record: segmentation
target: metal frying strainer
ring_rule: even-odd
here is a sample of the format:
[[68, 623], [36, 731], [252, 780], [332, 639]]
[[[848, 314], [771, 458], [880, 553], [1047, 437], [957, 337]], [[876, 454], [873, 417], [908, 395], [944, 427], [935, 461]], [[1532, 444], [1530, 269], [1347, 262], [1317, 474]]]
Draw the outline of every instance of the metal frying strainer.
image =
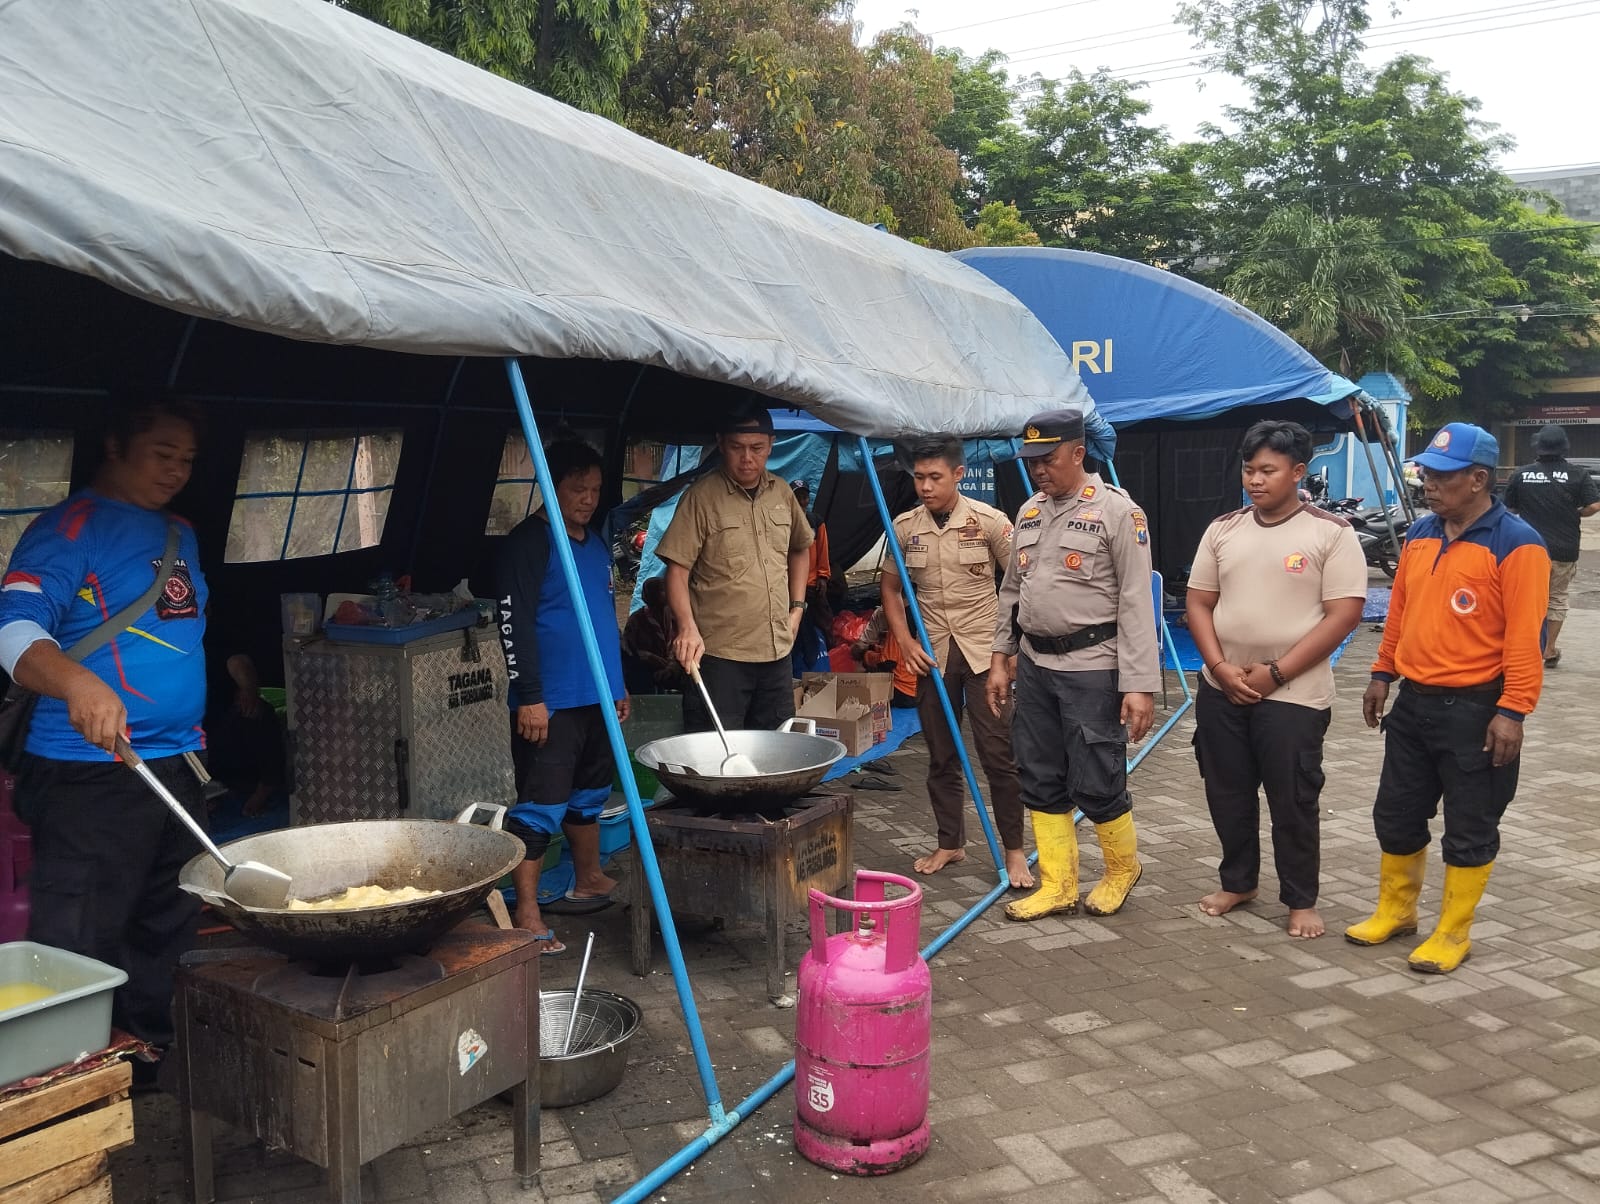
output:
[[573, 1024], [573, 1035], [568, 1057], [578, 1057], [618, 1043], [632, 1035], [641, 1020], [640, 1011], [632, 1001], [618, 995], [587, 989], [581, 999], [574, 1019], [572, 990], [540, 992], [540, 1055], [543, 1059], [560, 1058], [569, 1022]]

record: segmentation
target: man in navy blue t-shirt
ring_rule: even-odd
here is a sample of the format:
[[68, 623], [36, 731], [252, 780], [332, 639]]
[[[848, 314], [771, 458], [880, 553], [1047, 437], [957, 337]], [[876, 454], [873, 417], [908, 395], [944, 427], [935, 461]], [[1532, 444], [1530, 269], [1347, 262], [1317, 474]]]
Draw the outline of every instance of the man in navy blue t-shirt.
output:
[[[195, 418], [186, 406], [160, 401], [116, 412], [106, 442], [106, 459], [90, 486], [38, 516], [19, 540], [0, 585], [0, 665], [20, 685], [41, 695], [32, 719], [17, 783], [18, 810], [31, 828], [33, 851], [29, 939], [100, 959], [128, 972], [128, 982], [114, 994], [113, 1024], [159, 1047], [171, 1044], [172, 971], [192, 936], [199, 903], [177, 887], [178, 872], [199, 846], [143, 781], [116, 760], [111, 749], [122, 735], [202, 825], [207, 818], [201, 786], [183, 756], [204, 748], [206, 581], [199, 567], [196, 535], [188, 523], [164, 510], [189, 479], [197, 445]], [[169, 525], [178, 527], [177, 555], [157, 597], [144, 613], [78, 664], [65, 652], [149, 591], [165, 555]]]
[[1502, 496], [1506, 506], [1523, 518], [1544, 539], [1551, 561], [1549, 591], [1543, 646], [1544, 668], [1556, 668], [1562, 658], [1558, 640], [1568, 612], [1568, 595], [1581, 549], [1580, 519], [1600, 512], [1600, 485], [1585, 467], [1566, 460], [1570, 442], [1563, 427], [1549, 423], [1534, 435], [1533, 445], [1538, 461], [1518, 468], [1509, 479]]
[[518, 801], [507, 815], [506, 828], [524, 841], [526, 858], [513, 872], [517, 926], [534, 932], [547, 956], [566, 949], [541, 916], [537, 895], [541, 864], [553, 835], [563, 832], [572, 850], [575, 881], [567, 897], [568, 910], [605, 907], [616, 884], [600, 867], [598, 818], [610, 794], [614, 763], [601, 707], [614, 705], [619, 720], [626, 720], [630, 706], [623, 682], [620, 645], [611, 576], [611, 553], [591, 524], [599, 503], [603, 469], [597, 451], [579, 440], [561, 440], [545, 449], [559, 509], [570, 540], [589, 617], [599, 642], [609, 688], [597, 691], [583, 646], [567, 583], [551, 547], [550, 513], [542, 507], [506, 536], [498, 564], [502, 639], [508, 668], [513, 757]]

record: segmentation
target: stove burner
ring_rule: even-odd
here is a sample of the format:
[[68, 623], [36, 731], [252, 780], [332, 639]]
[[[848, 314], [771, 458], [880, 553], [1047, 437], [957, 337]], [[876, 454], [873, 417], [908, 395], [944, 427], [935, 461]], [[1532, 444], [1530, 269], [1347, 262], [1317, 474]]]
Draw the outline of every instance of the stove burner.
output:
[[393, 1001], [416, 990], [443, 980], [446, 976], [445, 966], [430, 957], [402, 955], [394, 958], [334, 965], [294, 962], [283, 963], [257, 976], [250, 988], [264, 998], [335, 1020], [344, 1020]]
[[814, 791], [784, 803], [758, 809], [738, 810], [733, 800], [726, 800], [720, 805], [668, 795], [649, 809], [653, 812], [667, 811], [674, 814], [744, 823], [772, 823], [791, 818], [835, 796], [830, 791]]

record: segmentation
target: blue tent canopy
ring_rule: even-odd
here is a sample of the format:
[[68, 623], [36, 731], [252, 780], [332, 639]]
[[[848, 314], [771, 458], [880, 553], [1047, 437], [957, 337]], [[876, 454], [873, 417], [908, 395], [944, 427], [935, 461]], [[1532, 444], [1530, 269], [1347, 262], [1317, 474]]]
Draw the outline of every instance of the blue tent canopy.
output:
[[1047, 248], [973, 248], [954, 255], [1008, 290], [1027, 306], [1068, 353], [1103, 416], [1119, 429], [1154, 418], [1190, 422], [1215, 418], [1233, 409], [1301, 399], [1331, 407], [1336, 418], [1348, 418], [1358, 385], [1329, 370], [1280, 330], [1229, 298], [1172, 273], [1135, 262], [1095, 253]]

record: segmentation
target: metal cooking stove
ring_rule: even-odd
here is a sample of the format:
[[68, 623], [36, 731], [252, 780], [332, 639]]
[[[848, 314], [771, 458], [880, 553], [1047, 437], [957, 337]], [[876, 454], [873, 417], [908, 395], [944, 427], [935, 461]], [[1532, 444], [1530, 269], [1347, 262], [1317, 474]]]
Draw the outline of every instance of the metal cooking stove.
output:
[[188, 1189], [196, 1204], [215, 1199], [210, 1122], [214, 1117], [328, 1170], [329, 1198], [342, 1204], [359, 1204], [362, 1164], [501, 1092], [512, 1091], [513, 1166], [527, 1188], [537, 1178], [539, 1150], [539, 956], [530, 933], [468, 924], [444, 936], [424, 957], [408, 956], [380, 965], [323, 967], [294, 962], [259, 948], [203, 951], [185, 958], [177, 979], [178, 1071]]
[[[755, 815], [719, 814], [668, 798], [647, 809], [646, 816], [666, 892], [675, 912], [764, 924], [767, 937], [767, 992], [772, 1002], [781, 1007], [794, 1006], [787, 989], [786, 927], [791, 916], [805, 916], [811, 887], [837, 894], [850, 882], [853, 870], [853, 794], [823, 786], [777, 812]], [[630, 874], [632, 970], [638, 976], [648, 975], [652, 950], [652, 911], [643, 873]]]

